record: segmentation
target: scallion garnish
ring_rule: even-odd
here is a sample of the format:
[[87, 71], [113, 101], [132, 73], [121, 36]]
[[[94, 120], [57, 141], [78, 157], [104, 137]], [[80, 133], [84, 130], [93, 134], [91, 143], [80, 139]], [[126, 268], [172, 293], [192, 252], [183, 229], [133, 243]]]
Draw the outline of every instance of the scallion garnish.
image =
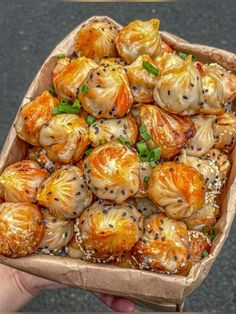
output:
[[178, 54], [180, 58], [181, 57], [184, 61], [188, 55], [187, 54], [183, 52], [179, 52]]
[[93, 149], [94, 148], [90, 148], [85, 151], [85, 155], [88, 156], [90, 155]]
[[213, 227], [212, 227], [210, 231], [210, 234], [211, 240], [215, 238], [217, 234], [217, 229]]
[[141, 125], [140, 129], [138, 130], [140, 130], [140, 134], [143, 139], [147, 141], [147, 140], [151, 139], [151, 135], [148, 133], [145, 125]]
[[144, 183], [148, 183], [148, 182], [150, 178], [149, 176], [144, 176]]
[[60, 102], [58, 104], [52, 111], [52, 115], [56, 115], [66, 113], [72, 114], [79, 113], [81, 109], [81, 106], [79, 100], [76, 100], [73, 105], [70, 105], [68, 101], [64, 99]]
[[58, 55], [57, 56], [57, 60], [58, 60], [62, 59], [66, 57], [65, 54], [60, 54]]
[[157, 76], [159, 71], [159, 70], [150, 63], [146, 61], [143, 61], [142, 65], [145, 70], [147, 70], [147, 71], [155, 76]]
[[150, 168], [152, 168], [152, 169], [156, 167], [156, 162], [154, 161], [150, 161], [149, 164]]
[[83, 94], [87, 94], [89, 89], [88, 85], [83, 85], [81, 90]]
[[137, 150], [140, 156], [141, 155], [147, 155], [147, 156], [149, 155], [149, 151], [146, 143], [142, 140], [136, 143]]
[[156, 147], [158, 148], [154, 148], [153, 151], [152, 149], [149, 155], [149, 160], [152, 161], [158, 161], [160, 159], [161, 155], [161, 149], [160, 147]]
[[87, 117], [87, 121], [88, 125], [92, 125], [95, 120], [95, 117], [94, 117], [90, 115]]
[[55, 96], [56, 92], [55, 94], [55, 90], [54, 87], [52, 87], [48, 89], [48, 92], [53, 96]]
[[209, 255], [207, 251], [203, 251], [202, 254], [203, 258], [204, 257], [210, 256]]
[[129, 146], [131, 144], [130, 141], [126, 140], [126, 138], [124, 138], [124, 137], [120, 135], [118, 138], [117, 138], [120, 143], [124, 145]]

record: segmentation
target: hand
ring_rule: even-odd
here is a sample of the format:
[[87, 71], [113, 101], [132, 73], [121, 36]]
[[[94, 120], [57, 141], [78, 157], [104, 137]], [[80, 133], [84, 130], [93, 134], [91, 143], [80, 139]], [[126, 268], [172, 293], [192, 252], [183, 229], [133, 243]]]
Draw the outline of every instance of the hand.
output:
[[[0, 307], [1, 311], [16, 311], [20, 309], [32, 299], [39, 293], [43, 290], [52, 289], [65, 288], [66, 286], [41, 278], [34, 276], [0, 264]], [[120, 312], [134, 312], [134, 303], [127, 299], [120, 297], [116, 297], [99, 293], [94, 294], [107, 306], [111, 308], [112, 310]]]

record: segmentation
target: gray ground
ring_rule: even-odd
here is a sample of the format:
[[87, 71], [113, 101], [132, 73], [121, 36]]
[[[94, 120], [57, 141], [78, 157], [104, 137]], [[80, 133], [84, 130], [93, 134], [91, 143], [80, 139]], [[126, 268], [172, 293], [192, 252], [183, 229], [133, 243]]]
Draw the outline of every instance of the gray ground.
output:
[[[4, 141], [21, 100], [36, 72], [53, 47], [70, 31], [78, 24], [89, 17], [95, 15], [109, 15], [121, 23], [126, 23], [136, 18], [146, 19], [157, 16], [161, 21], [161, 28], [177, 34], [193, 42], [197, 42], [215, 46], [236, 52], [236, 27], [235, 23], [236, 1], [232, 0], [203, 0], [181, 1], [165, 4], [143, 3], [124, 4], [120, 3], [82, 4], [64, 3], [55, 1], [17, 0], [0, 0], [0, 88], [0, 147]], [[228, 239], [218, 259], [204, 283], [187, 299], [184, 311], [236, 311], [236, 294], [235, 264], [236, 248], [234, 240], [236, 233], [236, 224], [234, 224]], [[108, 310], [89, 293], [76, 289], [67, 289], [59, 291], [44, 292], [24, 308], [25, 311], [103, 311]]]

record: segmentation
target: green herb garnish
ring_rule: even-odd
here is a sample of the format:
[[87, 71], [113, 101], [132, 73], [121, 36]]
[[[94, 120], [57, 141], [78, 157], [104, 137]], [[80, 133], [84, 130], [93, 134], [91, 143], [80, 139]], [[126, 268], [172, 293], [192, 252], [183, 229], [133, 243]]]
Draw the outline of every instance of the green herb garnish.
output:
[[52, 87], [48, 89], [48, 92], [53, 96], [55, 96], [56, 95], [54, 87]]
[[150, 178], [149, 176], [144, 176], [144, 183], [148, 183], [148, 182]]
[[141, 125], [140, 129], [138, 130], [140, 130], [140, 134], [143, 139], [147, 141], [147, 140], [151, 139], [151, 135], [148, 133], [145, 125]]
[[85, 153], [86, 156], [89, 156], [93, 150], [93, 148], [90, 148], [86, 150]]
[[161, 149], [160, 147], [156, 147], [158, 148], [154, 148], [153, 151], [152, 149], [149, 155], [149, 160], [152, 161], [158, 161], [160, 159], [161, 155]]
[[203, 251], [202, 254], [203, 258], [204, 257], [210, 256], [209, 255], [207, 251]]
[[83, 94], [87, 94], [89, 90], [89, 89], [88, 85], [83, 85], [81, 90]]
[[70, 105], [68, 101], [64, 99], [65, 100], [60, 101], [57, 106], [53, 109], [52, 114], [52, 115], [56, 116], [55, 115], [66, 113], [71, 114], [79, 113], [81, 109], [81, 106], [79, 100], [76, 100], [73, 105]]
[[147, 71], [155, 76], [157, 76], [159, 71], [159, 70], [150, 63], [146, 61], [143, 61], [142, 65], [145, 70], [147, 70]]
[[180, 58], [181, 57], [184, 61], [188, 55], [189, 54], [187, 54], [183, 52], [179, 52], [178, 54]]
[[90, 115], [87, 117], [87, 122], [89, 126], [92, 125], [95, 120], [95, 117], [94, 117]]
[[66, 57], [65, 54], [61, 54], [57, 55], [57, 60], [64, 59]]
[[149, 162], [150, 169], [151, 167], [152, 169], [156, 167], [156, 162], [154, 161], [153, 161]]
[[149, 155], [149, 151], [146, 143], [144, 143], [146, 142], [142, 140], [138, 142], [137, 141], [136, 146], [137, 150], [140, 156], [141, 155], [147, 155], [147, 156]]
[[130, 141], [126, 140], [126, 138], [124, 138], [124, 137], [120, 135], [118, 138], [117, 138], [120, 143], [127, 146], [131, 145]]

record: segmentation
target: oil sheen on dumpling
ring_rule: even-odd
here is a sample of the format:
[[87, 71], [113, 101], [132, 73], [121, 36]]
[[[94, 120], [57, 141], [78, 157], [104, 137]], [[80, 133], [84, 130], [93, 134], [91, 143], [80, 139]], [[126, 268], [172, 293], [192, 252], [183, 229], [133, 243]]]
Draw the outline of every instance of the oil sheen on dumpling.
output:
[[235, 144], [236, 138], [236, 117], [234, 112], [228, 112], [224, 114], [220, 116], [219, 116], [213, 125], [213, 129], [215, 140], [215, 148], [226, 151], [227, 152], [231, 152], [233, 149]]
[[143, 234], [143, 218], [140, 212], [134, 207], [125, 203], [117, 205], [106, 201], [98, 201], [85, 210], [77, 220], [75, 225], [76, 237], [77, 242], [85, 253], [87, 257], [94, 259], [98, 262], [112, 260], [125, 254], [130, 251], [130, 250]]
[[161, 213], [162, 214], [153, 214], [144, 220], [144, 234], [141, 239], [137, 243], [132, 250], [132, 257], [135, 263], [142, 269], [147, 269], [155, 271], [174, 273], [184, 266], [187, 262], [188, 248], [189, 243], [187, 227], [184, 223], [167, 217], [167, 216]]
[[117, 57], [117, 51], [115, 43], [115, 39], [117, 35], [117, 28], [111, 24], [106, 22], [90, 22], [82, 27], [78, 32], [76, 36], [74, 45], [77, 56], [84, 56], [92, 59], [96, 62], [98, 62], [102, 59], [106, 57]]
[[196, 134], [189, 140], [186, 151], [187, 151], [187, 154], [199, 157], [206, 153], [214, 146], [215, 142], [213, 130], [213, 124], [216, 118], [216, 116], [206, 116], [198, 115], [191, 118], [194, 123], [196, 130]]
[[159, 27], [160, 23], [158, 19], [151, 19], [147, 21], [135, 20], [125, 26], [120, 30], [116, 39], [116, 45], [120, 56], [129, 64], [131, 63], [141, 55], [147, 54], [151, 57], [155, 57], [159, 52], [161, 48], [161, 40], [159, 32]]
[[3, 192], [3, 197], [6, 202], [36, 202], [36, 197], [37, 191], [41, 183], [47, 178], [49, 174], [45, 170], [41, 169], [38, 163], [34, 161], [28, 160], [23, 160], [10, 165], [3, 172], [0, 177], [0, 185]]
[[152, 60], [148, 55], [142, 55], [137, 58], [133, 63], [126, 67], [126, 72], [131, 88], [134, 99], [134, 102], [150, 103], [154, 101], [153, 96], [153, 91], [156, 79], [156, 77], [151, 73], [146, 70], [143, 66], [143, 61], [148, 62], [154, 66], [155, 68], [155, 64]]
[[67, 65], [61, 66], [60, 71], [57, 66], [53, 72], [53, 83], [58, 99], [66, 99], [72, 102], [76, 100], [82, 81], [87, 77], [89, 71], [97, 67], [97, 65], [94, 61], [90, 59], [85, 57], [80, 57], [82, 58], [72, 59]]
[[[132, 95], [126, 74], [125, 70], [120, 67], [114, 66], [110, 64], [103, 65], [105, 66], [100, 66], [92, 71], [84, 81], [80, 90], [79, 98], [81, 102], [81, 104], [85, 111], [97, 118], [110, 118], [123, 117], [130, 109], [133, 103], [133, 99]], [[87, 90], [83, 91], [83, 86], [85, 86]]]
[[162, 164], [160, 162], [153, 170], [148, 185], [148, 195], [169, 217], [179, 219], [191, 216], [193, 214], [199, 210], [205, 204], [205, 192], [206, 186], [204, 178], [196, 169], [177, 162], [166, 162]]
[[50, 120], [52, 116], [52, 111], [56, 106], [59, 102], [59, 100], [51, 95], [47, 90], [38, 97], [22, 107], [15, 125], [16, 131], [19, 137], [25, 141], [35, 146], [40, 146], [39, 139], [40, 130], [44, 124]]
[[200, 108], [200, 104], [203, 100], [202, 87], [202, 83], [199, 71], [197, 69], [194, 65], [192, 61], [192, 57], [191, 55], [186, 58], [184, 62], [178, 66], [173, 66], [166, 69], [160, 72], [157, 78], [157, 82], [154, 91], [154, 98], [157, 104], [164, 109], [173, 113], [184, 115], [192, 115], [198, 113]]
[[81, 118], [74, 114], [62, 114], [55, 116], [46, 124], [42, 127], [40, 134], [40, 143], [47, 151], [49, 159], [63, 163], [69, 163], [71, 162], [75, 163], [79, 161], [87, 148], [89, 144], [89, 128], [85, 120], [86, 119]]
[[23, 203], [17, 203], [5, 202], [0, 205], [0, 254], [9, 257], [19, 257], [26, 256], [33, 253], [37, 249], [42, 238], [44, 233], [43, 217], [42, 213], [37, 206], [27, 202]]
[[64, 219], [74, 218], [79, 216], [83, 209], [87, 207], [91, 204], [92, 200], [92, 194], [87, 187], [83, 176], [83, 172], [77, 167], [68, 165], [69, 166], [64, 166], [54, 172], [51, 176], [46, 179], [40, 187], [37, 196], [38, 203], [42, 206], [47, 207], [52, 215], [59, 218]]
[[180, 152], [182, 147], [186, 145], [191, 137], [194, 136], [196, 130], [193, 123], [190, 118], [166, 112], [157, 106], [149, 105], [144, 105], [141, 109], [140, 115], [142, 124], [146, 126], [147, 132], [151, 135], [151, 139], [146, 142], [150, 148], [161, 147], [161, 158], [169, 158], [174, 156]]
[[44, 169], [50, 173], [52, 173], [59, 165], [59, 164], [49, 159], [47, 153], [46, 149], [45, 149], [41, 147], [33, 147], [28, 149], [28, 155], [27, 159], [35, 161], [40, 165], [40, 168]]
[[184, 60], [175, 53], [165, 52], [160, 54], [154, 59], [154, 63], [159, 70], [164, 70], [173, 66], [179, 66], [183, 64]]
[[117, 139], [120, 135], [132, 144], [135, 144], [138, 134], [138, 127], [134, 117], [130, 114], [129, 114], [123, 118], [117, 119], [100, 119], [96, 121], [90, 126], [89, 131], [89, 138], [94, 146], [98, 146], [102, 143], [108, 142]]
[[86, 183], [97, 197], [114, 201], [116, 203], [120, 203], [135, 194], [138, 190], [139, 186], [140, 164], [139, 158], [135, 152], [134, 152], [128, 147], [117, 142], [110, 142], [94, 149], [90, 154], [84, 163]]
[[45, 230], [43, 238], [40, 243], [39, 248], [43, 250], [41, 251], [44, 253], [49, 253], [52, 251], [55, 253], [59, 251], [68, 244], [71, 239], [72, 239], [74, 231], [74, 222], [71, 220], [63, 220], [55, 217], [50, 214], [48, 210], [44, 209], [43, 212], [45, 226]]

